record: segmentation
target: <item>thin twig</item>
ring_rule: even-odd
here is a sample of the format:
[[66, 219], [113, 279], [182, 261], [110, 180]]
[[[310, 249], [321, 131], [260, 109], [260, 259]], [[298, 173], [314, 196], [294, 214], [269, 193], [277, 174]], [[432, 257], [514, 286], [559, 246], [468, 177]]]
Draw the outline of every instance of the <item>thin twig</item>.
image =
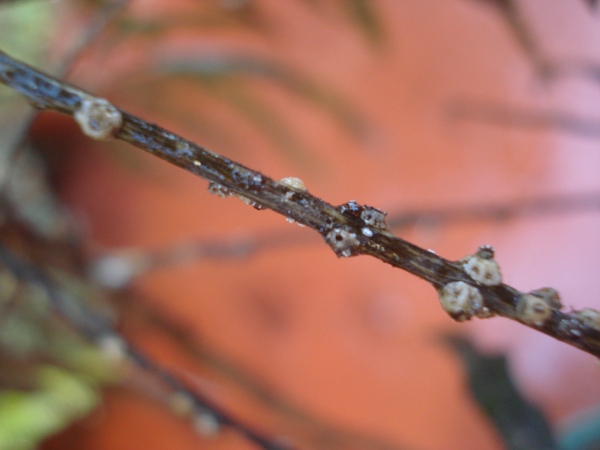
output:
[[[172, 267], [176, 265], [194, 263], [204, 260], [219, 260], [246, 259], [263, 252], [316, 243], [315, 237], [295, 230], [269, 230], [251, 233], [247, 236], [215, 239], [195, 239], [153, 250], [135, 247], [105, 250], [91, 260], [88, 271], [94, 281], [107, 288], [114, 289], [121, 289], [138, 277], [153, 271]], [[485, 203], [469, 205], [458, 205], [441, 208], [406, 210], [390, 213], [386, 222], [390, 228], [396, 231], [423, 223], [438, 225], [482, 221], [500, 222], [520, 218], [545, 217], [551, 215], [569, 214], [587, 212], [600, 212], [600, 191], [578, 194], [521, 199], [503, 203]]]
[[113, 359], [125, 358], [139, 369], [157, 378], [169, 391], [180, 412], [190, 416], [197, 428], [208, 434], [216, 433], [221, 426], [231, 427], [264, 450], [291, 450], [290, 446], [271, 439], [245, 425], [210, 400], [189, 387], [185, 383], [157, 364], [143, 353], [132, 346], [112, 328], [106, 318], [86, 308], [84, 302], [63, 291], [60, 286], [41, 269], [19, 257], [0, 244], [0, 262], [20, 280], [29, 284], [34, 284], [45, 290], [50, 305], [55, 313], [73, 327], [86, 338], [96, 343], [108, 352]]
[[596, 139], [600, 137], [600, 121], [577, 116], [571, 113], [560, 111], [553, 111], [523, 108], [488, 102], [457, 101], [449, 104], [446, 108], [446, 113], [450, 119], [467, 119], [495, 125], [517, 127], [527, 129], [554, 129], [580, 136]]
[[482, 221], [495, 221], [499, 222], [512, 219], [537, 218], [553, 215], [571, 214], [586, 212], [600, 212], [600, 191], [575, 194], [546, 196], [527, 199], [523, 199], [500, 203], [485, 203], [469, 205], [456, 205], [448, 207], [425, 210], [406, 211], [395, 213], [391, 213], [388, 222], [390, 228], [397, 229], [417, 224], [424, 221], [430, 221], [441, 224], [460, 223]]
[[477, 1], [491, 5], [496, 8], [508, 27], [510, 32], [515, 39], [527, 58], [529, 58], [535, 69], [541, 76], [545, 76], [547, 71], [549, 62], [547, 58], [539, 47], [534, 35], [529, 26], [523, 13], [516, 0], [477, 0]]
[[92, 260], [88, 267], [88, 273], [94, 281], [105, 288], [114, 289], [120, 289], [126, 286], [134, 279], [153, 271], [188, 263], [192, 263], [207, 259], [212, 260], [228, 260], [249, 258], [261, 252], [272, 250], [278, 250], [300, 245], [307, 245], [318, 242], [314, 236], [295, 232], [291, 230], [270, 230], [265, 232], [255, 233], [245, 237], [232, 237], [228, 239], [197, 239], [153, 250], [135, 247], [113, 249], [103, 252]]
[[365, 254], [407, 271], [427, 281], [437, 290], [444, 308], [455, 320], [465, 320], [474, 315], [482, 318], [497, 315], [512, 319], [596, 356], [600, 356], [600, 313], [590, 310], [561, 312], [562, 306], [555, 291], [545, 288], [525, 294], [501, 282], [499, 269], [493, 258], [493, 251], [488, 247], [483, 247], [475, 254], [458, 261], [450, 261], [393, 235], [388, 229], [381, 211], [352, 201], [336, 207], [310, 194], [300, 183], [287, 180], [277, 181], [182, 138], [156, 125], [118, 109], [105, 100], [91, 95], [80, 89], [57, 80], [0, 52], [0, 81], [24, 95], [38, 108], [54, 110], [74, 117], [87, 135], [96, 139], [117, 138], [130, 143], [160, 158], [208, 180], [212, 192], [224, 196], [235, 195], [259, 209], [268, 208], [311, 228], [318, 232], [340, 258]]

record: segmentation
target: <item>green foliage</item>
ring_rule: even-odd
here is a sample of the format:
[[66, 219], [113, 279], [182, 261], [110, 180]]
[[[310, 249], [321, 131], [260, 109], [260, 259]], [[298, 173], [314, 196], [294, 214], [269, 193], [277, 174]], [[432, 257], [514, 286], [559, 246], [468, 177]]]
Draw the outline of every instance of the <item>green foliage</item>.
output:
[[72, 422], [88, 413], [97, 405], [99, 398], [97, 387], [75, 374], [63, 369], [53, 366], [41, 366], [35, 369], [37, 383], [33, 391], [9, 390], [0, 391], [0, 448], [7, 450], [20, 450], [35, 449], [44, 438], [61, 430]]
[[[0, 40], [4, 51], [33, 65], [45, 62], [49, 44], [56, 31], [56, 10], [50, 2], [40, 1], [26, 1], [2, 6], [0, 2]], [[23, 30], [28, 30], [24, 34]]]
[[[45, 290], [37, 284], [23, 284], [5, 271], [0, 271], [0, 278], [0, 368], [0, 450], [16, 450], [36, 448], [46, 437], [60, 431], [76, 420], [89, 413], [99, 402], [101, 386], [118, 380], [118, 372], [114, 364], [95, 346], [90, 343], [75, 330], [56, 316]], [[64, 298], [64, 307], [77, 308], [79, 300]], [[87, 298], [94, 298], [89, 288]]]

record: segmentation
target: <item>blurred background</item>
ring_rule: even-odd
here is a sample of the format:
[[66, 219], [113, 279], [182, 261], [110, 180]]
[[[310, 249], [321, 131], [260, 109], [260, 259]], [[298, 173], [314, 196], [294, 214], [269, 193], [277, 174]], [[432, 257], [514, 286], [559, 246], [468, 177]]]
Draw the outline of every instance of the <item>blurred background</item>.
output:
[[[0, 49], [107, 99], [120, 107], [276, 179], [291, 176], [302, 179], [310, 192], [335, 205], [352, 200], [383, 209], [395, 234], [455, 261], [484, 244], [493, 245], [506, 283], [524, 291], [552, 285], [569, 308], [600, 307], [600, 12], [594, 0], [557, 0], [285, 0], [132, 0], [128, 2], [24, 0], [0, 3]], [[590, 435], [600, 427], [600, 371], [595, 358], [502, 317], [456, 324], [440, 309], [435, 291], [419, 279], [367, 257], [338, 259], [314, 231], [289, 223], [279, 215], [208, 194], [206, 182], [121, 142], [93, 142], [83, 136], [70, 118], [47, 112], [32, 119], [30, 105], [4, 87], [0, 92], [0, 122], [3, 144], [2, 176], [6, 181], [2, 246], [17, 248], [46, 270], [66, 273], [83, 286], [84, 298], [99, 297], [128, 341], [253, 429], [303, 449], [477, 449], [532, 448], [511, 443], [510, 430], [482, 412], [495, 409], [469, 390], [469, 383], [498, 386], [505, 382], [505, 367], [520, 393], [518, 400], [533, 405], [545, 416], [562, 448], [600, 448]], [[249, 449], [257, 447], [226, 427], [211, 438], [175, 413], [147, 380], [126, 374], [116, 380], [103, 374], [88, 409], [39, 438], [44, 449]], [[20, 379], [50, 361], [61, 368], [60, 357], [44, 353], [35, 330], [59, 319], [41, 312], [27, 329], [31, 315], [17, 303], [1, 310], [0, 351], [5, 374], [0, 380], [3, 392], [16, 390]], [[506, 391], [498, 391], [489, 401], [506, 406], [514, 419]], [[15, 417], [10, 402], [0, 400], [0, 417]], [[67, 333], [62, 322], [44, 333]], [[468, 338], [450, 346], [447, 334]], [[35, 156], [18, 170], [16, 161]], [[17, 314], [21, 325], [8, 326]]]

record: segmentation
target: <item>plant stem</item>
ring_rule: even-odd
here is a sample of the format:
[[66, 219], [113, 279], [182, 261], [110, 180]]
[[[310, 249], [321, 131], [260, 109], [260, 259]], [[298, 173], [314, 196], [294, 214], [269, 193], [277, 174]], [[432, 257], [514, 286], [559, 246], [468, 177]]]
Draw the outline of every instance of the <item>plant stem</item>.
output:
[[[548, 316], [533, 323], [530, 317], [524, 318], [518, 307], [523, 298], [530, 299], [540, 293], [525, 294], [508, 285], [475, 281], [472, 274], [467, 273], [464, 261], [450, 261], [393, 235], [383, 220], [385, 214], [374, 208], [358, 204], [352, 201], [340, 206], [334, 206], [289, 183], [275, 180], [184, 139], [159, 126], [115, 108], [114, 114], [119, 114], [119, 128], [115, 130], [114, 137], [130, 143], [160, 158], [208, 180], [213, 191], [225, 196], [238, 196], [258, 209], [268, 208], [317, 231], [338, 256], [369, 255], [428, 281], [441, 294], [442, 289], [452, 283], [462, 282], [461, 286], [471, 286], [481, 295], [486, 312], [510, 318], [596, 356], [600, 356], [600, 324], [583, 318], [577, 311], [561, 312], [558, 302], [551, 302], [552, 308]], [[96, 98], [78, 88], [55, 79], [23, 63], [17, 61], [0, 51], [0, 81], [24, 95], [37, 108], [53, 110], [73, 116], [80, 112], [87, 103], [95, 101], [114, 108], [104, 100]], [[455, 315], [458, 321], [469, 317]], [[482, 256], [492, 250], [483, 250]], [[488, 260], [489, 255], [480, 257]]]

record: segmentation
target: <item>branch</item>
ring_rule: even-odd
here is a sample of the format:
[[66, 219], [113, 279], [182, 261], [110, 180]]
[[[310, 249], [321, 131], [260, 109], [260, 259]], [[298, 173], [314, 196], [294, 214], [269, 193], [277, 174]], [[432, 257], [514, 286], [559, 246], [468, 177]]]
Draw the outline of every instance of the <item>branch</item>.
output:
[[250, 428], [206, 398], [189, 387], [182, 381], [155, 363], [148, 357], [127, 343], [126, 339], [113, 330], [108, 320], [104, 317], [86, 308], [81, 300], [62, 290], [60, 286], [42, 270], [17, 256], [0, 244], [0, 262], [19, 279], [29, 284], [35, 284], [45, 291], [50, 305], [54, 312], [89, 340], [96, 342], [113, 362], [129, 362], [145, 373], [154, 377], [168, 390], [168, 400], [174, 410], [181, 415], [188, 416], [198, 431], [205, 435], [215, 435], [223, 425], [231, 427], [264, 450], [291, 450], [291, 446], [266, 437]]
[[352, 201], [339, 206], [334, 206], [310, 194], [299, 180], [290, 178], [277, 181], [186, 140], [156, 125], [118, 109], [107, 101], [93, 96], [80, 89], [57, 80], [11, 58], [0, 51], [0, 81], [24, 95], [37, 108], [53, 110], [73, 116], [87, 136], [97, 139], [109, 139], [114, 137], [130, 143], [160, 158], [208, 180], [210, 192], [223, 196], [236, 196], [258, 209], [268, 208], [317, 231], [339, 257], [369, 255], [409, 272], [430, 283], [438, 292], [442, 306], [454, 320], [463, 321], [475, 316], [483, 318], [499, 315], [519, 322], [596, 356], [600, 356], [600, 313], [589, 309], [564, 313], [557, 292], [549, 288], [523, 293], [501, 282], [500, 272], [490, 247], [484, 247], [459, 261], [450, 261], [393, 235], [385, 224], [385, 212]]
[[[268, 230], [247, 236], [216, 239], [195, 239], [153, 250], [135, 247], [105, 249], [98, 255], [93, 257], [88, 267], [88, 273], [95, 282], [108, 289], [122, 289], [138, 277], [153, 271], [188, 263], [194, 263], [204, 260], [221, 260], [244, 259], [266, 251], [316, 243], [314, 236], [298, 233], [299, 230]], [[434, 225], [442, 225], [481, 221], [503, 222], [511, 219], [536, 218], [556, 215], [600, 211], [600, 191], [576, 194], [530, 198], [500, 203], [484, 203], [468, 205], [456, 205], [433, 209], [404, 210], [389, 214], [387, 222], [390, 229], [397, 231], [421, 223], [430, 223]]]
[[327, 450], [407, 450], [406, 446], [400, 446], [384, 438], [352, 428], [348, 428], [332, 424], [298, 405], [279, 392], [247, 368], [199, 341], [187, 327], [161, 309], [157, 309], [150, 298], [126, 292], [126, 296], [119, 300], [120, 307], [119, 311], [126, 316], [133, 317], [144, 322], [155, 336], [157, 332], [164, 333], [164, 337], [170, 340], [181, 350], [199, 364], [207, 366], [254, 398], [258, 402], [268, 408], [293, 427], [295, 436], [303, 435], [303, 444], [298, 448], [305, 448]]
[[544, 77], [547, 74], [549, 62], [547, 58], [539, 47], [534, 35], [516, 1], [517, 0], [477, 0], [483, 3], [486, 3], [496, 8], [509, 28], [511, 33], [526, 56], [531, 62], [537, 72]]
[[461, 100], [449, 103], [446, 107], [446, 112], [450, 119], [468, 119], [494, 125], [517, 127], [527, 129], [554, 129], [580, 136], [596, 139], [600, 137], [600, 121], [577, 116], [569, 112], [541, 110], [537, 109], [513, 107], [491, 102], [474, 102]]

